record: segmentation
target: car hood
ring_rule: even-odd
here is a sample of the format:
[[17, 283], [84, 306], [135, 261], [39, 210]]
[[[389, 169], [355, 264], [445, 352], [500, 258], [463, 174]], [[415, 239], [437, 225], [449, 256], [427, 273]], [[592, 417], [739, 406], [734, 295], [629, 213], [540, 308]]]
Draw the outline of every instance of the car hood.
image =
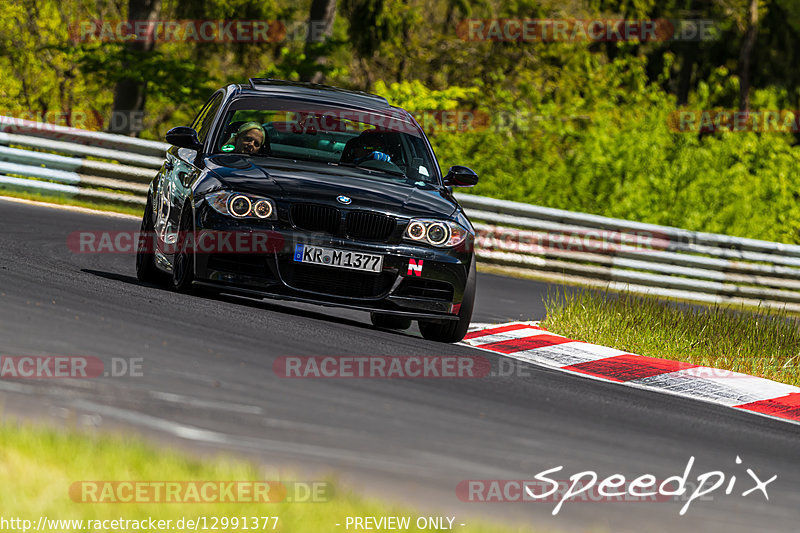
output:
[[420, 216], [450, 217], [456, 210], [456, 205], [443, 191], [429, 186], [419, 187], [392, 179], [377, 171], [372, 174], [360, 169], [271, 158], [251, 158], [230, 154], [206, 158], [206, 166], [225, 187], [238, 191], [267, 196], [289, 202], [308, 202], [343, 206], [336, 201], [338, 196], [348, 196], [351, 200], [348, 208], [374, 210], [405, 217]]

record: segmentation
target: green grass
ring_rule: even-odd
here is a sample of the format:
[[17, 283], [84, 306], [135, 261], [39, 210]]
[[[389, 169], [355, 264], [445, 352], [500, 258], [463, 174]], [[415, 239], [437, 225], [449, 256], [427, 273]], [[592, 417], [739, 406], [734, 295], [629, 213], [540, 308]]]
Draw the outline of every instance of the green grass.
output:
[[26, 191], [14, 188], [0, 186], [0, 196], [12, 197], [46, 203], [83, 207], [91, 209], [141, 216], [144, 210], [144, 206], [134, 206], [125, 204], [61, 195]]
[[680, 361], [753, 375], [793, 385], [800, 386], [800, 325], [794, 317], [780, 311], [764, 310], [755, 311], [695, 305], [691, 307], [662, 301], [652, 297], [636, 296], [629, 293], [615, 294], [586, 290], [570, 293], [556, 292], [548, 295], [545, 302], [548, 317], [542, 322], [542, 326], [555, 333], [579, 340], [612, 347], [636, 354]]
[[[159, 450], [135, 438], [103, 434], [84, 434], [73, 431], [56, 430], [6, 421], [0, 425], [0, 501], [3, 505], [3, 516], [31, 519], [36, 525], [39, 515], [53, 519], [140, 519], [149, 517], [176, 520], [182, 517], [193, 518], [200, 516], [232, 517], [251, 516], [279, 516], [277, 532], [312, 532], [345, 531], [344, 521], [347, 516], [412, 516], [412, 525], [417, 517], [435, 515], [429, 512], [420, 513], [407, 508], [357, 496], [337, 486], [335, 480], [327, 479], [333, 486], [333, 497], [326, 503], [97, 503], [79, 503], [70, 498], [70, 485], [80, 481], [233, 481], [298, 480], [290, 474], [244, 461], [225, 457], [201, 460], [171, 451]], [[457, 522], [466, 523], [466, 527], [457, 527], [459, 531], [493, 533], [532, 530], [490, 526], [457, 516]], [[419, 531], [413, 526], [409, 531]]]

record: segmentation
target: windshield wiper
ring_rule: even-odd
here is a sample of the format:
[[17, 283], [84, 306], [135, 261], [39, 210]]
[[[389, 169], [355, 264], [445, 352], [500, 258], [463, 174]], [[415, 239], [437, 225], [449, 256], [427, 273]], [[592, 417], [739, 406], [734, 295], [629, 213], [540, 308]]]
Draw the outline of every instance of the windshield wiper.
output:
[[363, 166], [361, 165], [374, 160], [368, 160], [358, 163], [337, 163], [341, 166], [357, 167], [358, 168], [370, 171], [374, 171], [381, 172], [402, 177], [407, 179], [408, 178], [406, 174], [400, 170], [378, 168]]

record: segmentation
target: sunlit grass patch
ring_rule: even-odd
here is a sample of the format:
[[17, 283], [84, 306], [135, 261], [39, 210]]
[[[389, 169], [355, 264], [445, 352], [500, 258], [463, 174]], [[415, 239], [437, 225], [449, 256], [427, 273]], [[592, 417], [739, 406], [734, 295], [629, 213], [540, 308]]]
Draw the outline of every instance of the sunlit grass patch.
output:
[[[248, 517], [247, 527], [217, 527], [215, 531], [272, 531], [274, 522], [259, 520], [257, 529], [252, 527], [251, 517], [279, 517], [275, 531], [288, 532], [309, 532], [344, 531], [346, 516], [409, 516], [413, 525], [416, 517], [430, 515], [392, 504], [362, 497], [341, 489], [332, 478], [315, 480], [332, 485], [331, 497], [322, 502], [238, 503], [143, 503], [135, 500], [129, 503], [83, 503], [69, 488], [77, 482], [145, 481], [282, 481], [288, 486], [291, 481], [309, 482], [313, 480], [293, 477], [281, 471], [230, 457], [202, 460], [170, 450], [160, 450], [133, 437], [101, 434], [90, 435], [7, 422], [0, 424], [0, 499], [3, 503], [3, 515], [30, 519], [35, 525], [40, 517], [62, 520], [78, 519], [85, 520], [142, 519], [169, 520], [207, 518], [210, 532], [210, 517], [227, 518], [229, 525], [234, 517]], [[467, 525], [457, 530], [484, 533], [506, 533], [532, 530], [484, 525], [463, 517], [456, 518]], [[63, 533], [50, 529], [40, 533]], [[407, 531], [420, 531], [412, 525]], [[173, 526], [169, 532], [179, 530]]]
[[547, 316], [542, 325], [555, 333], [579, 340], [612, 347], [631, 353], [680, 361], [753, 375], [793, 385], [800, 386], [800, 321], [781, 311], [766, 309], [753, 311], [666, 302], [650, 297], [585, 290], [566, 293], [556, 292], [549, 294], [545, 301]]

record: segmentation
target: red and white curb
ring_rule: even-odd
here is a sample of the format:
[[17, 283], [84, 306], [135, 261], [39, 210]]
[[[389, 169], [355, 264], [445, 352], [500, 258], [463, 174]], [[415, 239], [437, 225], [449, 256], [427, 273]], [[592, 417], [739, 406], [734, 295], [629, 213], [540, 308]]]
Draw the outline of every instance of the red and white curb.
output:
[[596, 379], [710, 402], [790, 422], [800, 423], [800, 388], [736, 372], [695, 365], [684, 362], [640, 356], [612, 348], [574, 340], [550, 332], [538, 326], [537, 322], [514, 322], [494, 325], [473, 324], [462, 344], [497, 353], [525, 362], [550, 367]]

